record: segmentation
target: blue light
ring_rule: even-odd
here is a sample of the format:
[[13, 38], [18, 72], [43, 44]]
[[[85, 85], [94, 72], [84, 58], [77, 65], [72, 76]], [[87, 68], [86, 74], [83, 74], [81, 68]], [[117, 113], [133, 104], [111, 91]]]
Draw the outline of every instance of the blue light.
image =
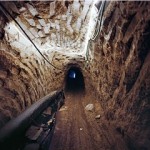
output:
[[69, 78], [75, 79], [76, 78], [76, 74], [75, 71], [71, 70], [69, 72]]

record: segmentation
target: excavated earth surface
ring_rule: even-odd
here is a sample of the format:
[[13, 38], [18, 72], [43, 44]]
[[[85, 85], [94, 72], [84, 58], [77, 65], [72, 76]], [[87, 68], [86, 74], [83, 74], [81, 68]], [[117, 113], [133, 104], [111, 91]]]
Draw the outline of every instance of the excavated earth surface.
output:
[[[87, 51], [88, 58], [85, 59], [79, 56], [74, 55], [68, 56], [65, 52], [78, 52], [85, 47], [85, 35], [87, 33], [88, 13], [92, 5], [87, 4], [83, 7], [83, 1], [79, 1], [79, 11], [73, 10], [73, 3], [66, 1], [57, 1], [44, 3], [40, 2], [34, 3], [33, 2], [20, 2], [2, 2], [11, 15], [12, 14], [24, 28], [24, 29], [30, 36], [31, 40], [41, 47], [43, 55], [55, 66], [61, 68], [61, 70], [54, 68], [48, 64], [27, 39], [16, 32], [16, 30], [12, 30], [13, 22], [0, 10], [0, 106], [0, 128], [4, 126], [9, 120], [17, 116], [28, 107], [52, 91], [63, 87], [66, 71], [74, 64], [81, 68], [85, 83], [86, 93], [91, 92], [90, 94], [81, 96], [81, 94], [75, 95], [67, 94], [66, 99], [65, 110], [61, 110], [58, 114], [56, 129], [52, 141], [52, 149], [58, 149], [62, 150], [69, 149], [81, 150], [90, 149], [117, 149], [121, 150], [127, 147], [131, 150], [149, 150], [150, 146], [150, 40], [150, 1], [113, 1], [109, 2], [102, 18], [102, 27], [95, 41], [89, 41]], [[85, 111], [85, 106], [90, 103], [94, 104], [95, 108], [92, 112]], [[51, 49], [44, 49], [47, 44], [51, 45]], [[60, 49], [61, 46], [62, 53], [58, 53], [55, 48]], [[99, 114], [101, 115], [100, 119], [94, 119]], [[50, 8], [50, 16], [46, 15]], [[47, 26], [49, 30], [47, 34]]]
[[[66, 96], [66, 100], [65, 104], [60, 110], [57, 115], [56, 127], [55, 128], [54, 135], [51, 142], [50, 150], [104, 150], [128, 150], [128, 149], [125, 143], [122, 138], [123, 137], [119, 135], [117, 131], [113, 130], [113, 128], [102, 119], [103, 117], [102, 109], [99, 103], [95, 98], [94, 96], [89, 94], [85, 95], [81, 93], [75, 94], [71, 93], [67, 93]], [[94, 108], [90, 111], [89, 111], [84, 108], [88, 105], [86, 104], [93, 104]], [[96, 118], [99, 114], [101, 117], [96, 119]]]

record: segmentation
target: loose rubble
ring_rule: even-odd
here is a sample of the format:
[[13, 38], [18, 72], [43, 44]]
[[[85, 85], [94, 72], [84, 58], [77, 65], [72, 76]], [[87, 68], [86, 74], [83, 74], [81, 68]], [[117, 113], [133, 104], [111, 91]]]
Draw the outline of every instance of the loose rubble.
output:
[[100, 117], [102, 116], [98, 115], [94, 118], [96, 119], [100, 119]]
[[85, 110], [89, 111], [93, 111], [94, 107], [94, 105], [92, 104], [88, 104], [87, 106], [86, 104]]

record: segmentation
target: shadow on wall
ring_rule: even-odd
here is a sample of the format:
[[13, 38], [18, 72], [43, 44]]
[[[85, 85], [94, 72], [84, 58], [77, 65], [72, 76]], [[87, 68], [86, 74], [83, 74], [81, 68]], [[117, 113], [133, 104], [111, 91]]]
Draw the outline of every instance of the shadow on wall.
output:
[[84, 93], [85, 91], [85, 86], [84, 79], [81, 69], [77, 67], [70, 67], [70, 68], [67, 72], [65, 79], [65, 92], [74, 93], [74, 94], [77, 93]]

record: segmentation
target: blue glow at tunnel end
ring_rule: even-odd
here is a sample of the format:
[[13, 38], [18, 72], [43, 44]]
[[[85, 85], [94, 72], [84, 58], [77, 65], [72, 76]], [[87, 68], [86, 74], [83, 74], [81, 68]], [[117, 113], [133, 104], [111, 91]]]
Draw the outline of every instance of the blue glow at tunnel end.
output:
[[75, 79], [76, 77], [76, 72], [72, 70], [70, 70], [69, 73], [69, 78]]

